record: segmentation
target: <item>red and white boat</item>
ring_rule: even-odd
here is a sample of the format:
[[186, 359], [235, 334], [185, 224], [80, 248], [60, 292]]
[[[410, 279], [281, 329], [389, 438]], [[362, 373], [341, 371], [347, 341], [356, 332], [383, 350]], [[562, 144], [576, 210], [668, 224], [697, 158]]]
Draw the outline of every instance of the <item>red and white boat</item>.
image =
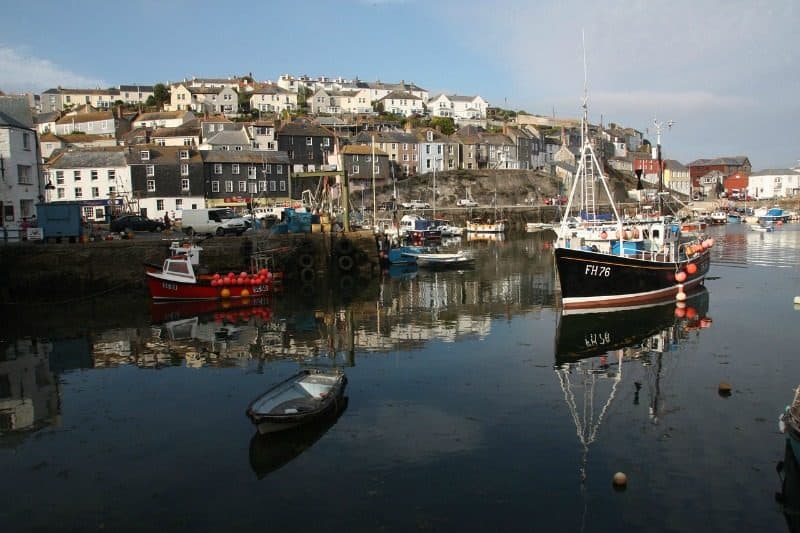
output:
[[154, 300], [213, 300], [233, 298], [247, 298], [264, 295], [271, 290], [273, 274], [265, 269], [255, 273], [240, 272], [237, 276], [234, 272], [207, 274], [199, 273], [199, 256], [202, 248], [193, 244], [173, 242], [170, 248], [170, 255], [164, 262], [161, 268], [155, 265], [145, 264], [146, 277], [151, 296]]

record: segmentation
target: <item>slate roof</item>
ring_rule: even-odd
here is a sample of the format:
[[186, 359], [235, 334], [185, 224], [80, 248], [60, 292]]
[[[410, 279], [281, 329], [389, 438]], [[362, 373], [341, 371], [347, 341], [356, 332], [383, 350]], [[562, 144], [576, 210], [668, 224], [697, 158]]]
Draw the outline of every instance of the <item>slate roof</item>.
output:
[[120, 85], [119, 88], [120, 92], [154, 92], [154, 86], [140, 85]]
[[282, 126], [278, 132], [278, 135], [291, 136], [317, 136], [332, 137], [334, 136], [333, 132], [321, 126], [305, 121], [293, 121]]
[[60, 111], [54, 111], [47, 113], [40, 113], [33, 116], [34, 124], [42, 124], [55, 121], [60, 117]]
[[61, 151], [47, 162], [47, 167], [53, 169], [101, 168], [108, 167], [123, 167], [127, 165], [125, 149], [121, 147], [109, 147], [105, 148], [96, 148], [75, 150]]
[[276, 85], [270, 84], [265, 84], [259, 86], [252, 91], [252, 94], [296, 94], [291, 91], [286, 90]]
[[30, 129], [29, 127], [23, 124], [4, 112], [0, 111], [0, 126], [6, 126], [13, 127], [17, 128]]
[[[167, 146], [140, 145], [126, 148], [126, 159], [129, 164], [175, 165], [177, 163], [198, 163], [202, 161], [201, 153], [197, 150], [190, 147], [182, 146]], [[149, 159], [145, 160], [141, 160], [141, 151], [149, 150]], [[189, 159], [180, 159], [180, 151], [189, 151]]]
[[791, 175], [800, 173], [800, 169], [767, 169], [750, 173], [751, 176], [778, 176]]
[[[353, 144], [351, 145], [347, 145], [342, 148], [341, 153], [344, 155], [372, 155], [373, 149], [371, 145], [365, 144]], [[375, 148], [374, 151], [375, 156], [386, 156], [388, 155], [385, 151]]]
[[250, 145], [250, 140], [243, 128], [234, 130], [225, 130], [218, 132], [206, 140], [206, 143], [213, 145]]
[[421, 100], [421, 98], [408, 92], [400, 91], [392, 91], [379, 100], [398, 99], [417, 100]]
[[292, 164], [286, 152], [274, 151], [252, 151], [211, 150], [202, 152], [202, 156], [204, 163], [221, 163], [274, 164]]
[[745, 156], [734, 156], [730, 157], [722, 157], [711, 159], [698, 159], [688, 164], [689, 167], [696, 166], [721, 165], [734, 166], [740, 166], [745, 164], [747, 157]]
[[162, 112], [157, 112], [141, 113], [136, 117], [136, 121], [171, 119], [180, 118], [184, 116], [189, 111], [160, 111]]
[[152, 133], [152, 138], [161, 137], [172, 137], [195, 136], [200, 134], [200, 125], [198, 119], [194, 119], [175, 127], [166, 127], [156, 128]]
[[78, 94], [82, 95], [86, 94], [97, 95], [109, 95], [111, 96], [120, 94], [118, 89], [72, 89], [59, 87], [57, 88], [52, 88], [45, 91], [41, 94], [63, 94], [67, 95]]
[[74, 115], [66, 115], [56, 121], [56, 125], [61, 125], [77, 123], [86, 123], [107, 120], [114, 120], [113, 112], [109, 111], [100, 111], [102, 112], [88, 113], [81, 113]]

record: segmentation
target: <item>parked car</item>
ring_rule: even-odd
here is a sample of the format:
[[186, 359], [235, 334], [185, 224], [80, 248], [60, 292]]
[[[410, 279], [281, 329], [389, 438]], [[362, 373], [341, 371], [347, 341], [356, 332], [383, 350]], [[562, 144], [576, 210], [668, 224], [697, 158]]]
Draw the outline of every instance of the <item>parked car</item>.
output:
[[479, 203], [471, 199], [459, 199], [456, 205], [459, 207], [478, 207]]
[[408, 209], [427, 209], [431, 208], [430, 204], [421, 200], [412, 200], [412, 201], [401, 204], [403, 208]]
[[137, 215], [124, 215], [111, 221], [109, 228], [111, 232], [134, 231], [141, 231], [160, 232], [165, 229], [165, 225], [163, 221], [159, 220], [153, 220], [143, 216]]

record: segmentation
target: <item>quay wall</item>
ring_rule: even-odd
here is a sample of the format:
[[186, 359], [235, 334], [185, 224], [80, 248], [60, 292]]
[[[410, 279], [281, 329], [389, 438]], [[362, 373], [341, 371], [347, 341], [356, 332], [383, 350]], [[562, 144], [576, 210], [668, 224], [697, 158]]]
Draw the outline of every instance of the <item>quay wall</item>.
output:
[[[35, 242], [24, 242], [0, 247], [0, 299], [6, 303], [19, 303], [35, 300], [99, 296], [112, 291], [146, 291], [144, 264], [149, 263], [160, 265], [168, 254], [168, 248], [173, 239], [165, 237], [160, 239], [148, 238], [59, 244]], [[273, 256], [275, 269], [283, 271], [287, 280], [297, 279], [302, 267], [297, 262], [304, 253], [314, 259], [303, 263], [303, 267], [313, 270], [313, 278], [324, 277], [332, 269], [337, 269], [335, 260], [338, 251], [345, 248], [337, 242], [348, 240], [347, 250], [352, 257], [352, 273], [363, 277], [379, 270], [375, 239], [370, 231], [358, 231], [347, 233], [319, 233], [278, 235], [266, 238], [267, 231], [239, 237], [232, 236], [202, 240], [201, 265], [211, 272], [232, 270], [237, 272], [249, 269], [253, 252], [275, 250], [266, 254]]]

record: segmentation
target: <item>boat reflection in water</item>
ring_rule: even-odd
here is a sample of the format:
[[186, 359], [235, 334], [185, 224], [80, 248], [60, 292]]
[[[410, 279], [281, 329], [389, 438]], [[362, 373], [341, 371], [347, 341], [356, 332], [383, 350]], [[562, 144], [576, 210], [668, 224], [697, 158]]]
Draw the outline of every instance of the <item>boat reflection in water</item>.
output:
[[345, 396], [337, 404], [337, 408], [327, 413], [324, 417], [300, 426], [280, 432], [262, 434], [257, 432], [251, 437], [249, 448], [249, 464], [259, 480], [290, 462], [297, 457], [323, 437], [329, 429], [335, 425], [339, 418], [347, 408], [349, 398]]
[[648, 384], [650, 421], [655, 424], [659, 423], [660, 405], [660, 380], [664, 362], [664, 354], [677, 348], [678, 344], [687, 340], [692, 332], [711, 326], [711, 319], [707, 316], [709, 301], [708, 291], [703, 287], [688, 296], [685, 302], [677, 303], [673, 301], [650, 306], [611, 312], [592, 312], [560, 315], [555, 344], [555, 370], [578, 435], [582, 450], [580, 473], [581, 483], [586, 480], [589, 447], [598, 437], [600, 426], [612, 407], [624, 376], [637, 375], [635, 379], [628, 378], [635, 387], [634, 404], [638, 404], [643, 381]]

